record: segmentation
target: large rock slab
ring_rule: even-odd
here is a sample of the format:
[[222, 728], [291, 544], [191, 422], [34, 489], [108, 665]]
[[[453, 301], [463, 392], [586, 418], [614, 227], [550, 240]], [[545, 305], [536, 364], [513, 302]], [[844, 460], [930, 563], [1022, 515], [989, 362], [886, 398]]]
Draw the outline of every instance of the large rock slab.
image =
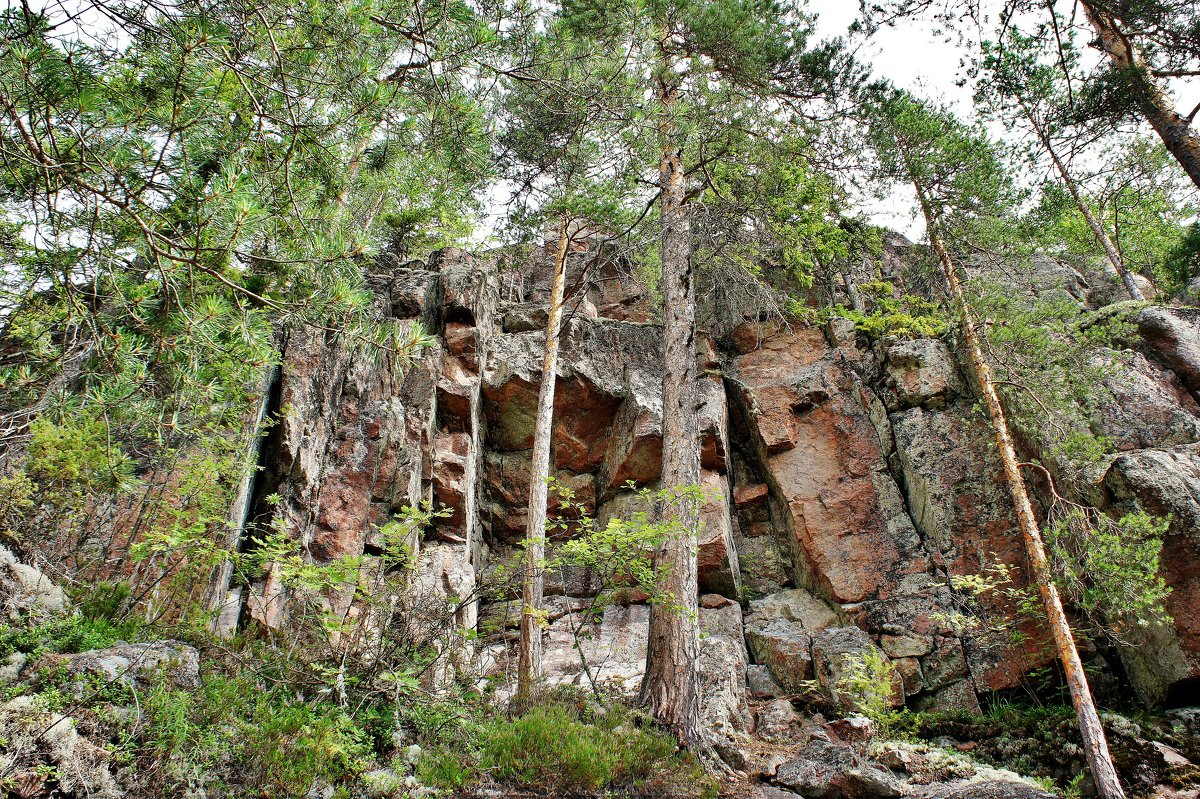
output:
[[780, 592], [751, 602], [751, 608], [745, 622], [744, 629], [747, 646], [756, 663], [765, 666], [781, 689], [790, 693], [799, 693], [813, 676], [812, 663], [812, 647], [813, 635], [839, 623], [837, 615], [823, 602], [802, 588]]
[[906, 575], [928, 571], [930, 566], [886, 462], [886, 450], [874, 420], [883, 415], [882, 407], [842, 354], [829, 349], [822, 331], [810, 328], [788, 329], [755, 325], [734, 335], [744, 353], [736, 359], [741, 424], [746, 428], [775, 500], [777, 518], [788, 531], [796, 584], [814, 588], [840, 604], [886, 597]]
[[109, 648], [89, 651], [78, 654], [46, 656], [64, 667], [68, 673], [79, 676], [76, 692], [81, 695], [90, 691], [86, 676], [105, 683], [151, 688], [164, 682], [178, 688], [197, 689], [200, 685], [200, 664], [198, 651], [193, 647], [178, 641], [165, 640], [146, 643], [119, 643]]
[[1137, 318], [1138, 332], [1152, 357], [1174, 372], [1191, 392], [1200, 392], [1200, 308], [1172, 308], [1155, 306], [1144, 309]]
[[881, 664], [886, 672], [887, 685], [881, 687], [890, 692], [889, 698], [892, 706], [901, 706], [904, 702], [903, 678], [866, 632], [858, 627], [848, 626], [827, 628], [815, 634], [812, 643], [813, 671], [824, 692], [846, 710], [855, 710], [860, 698], [853, 693], [854, 687], [852, 681], [858, 670], [871, 661]]
[[1196, 556], [1200, 533], [1200, 444], [1176, 447], [1140, 450], [1120, 455], [1113, 462], [1104, 480], [1122, 510], [1140, 509], [1161, 517], [1171, 516], [1171, 524], [1160, 555], [1160, 574], [1172, 589], [1165, 606], [1174, 621], [1171, 628], [1154, 627], [1130, 631], [1142, 646], [1122, 652], [1130, 677], [1140, 696], [1147, 702], [1158, 703], [1167, 699], [1172, 685], [1200, 676], [1200, 560]]
[[[988, 443], [988, 430], [966, 404], [957, 404], [936, 413], [917, 407], [891, 415], [898, 463], [902, 474], [910, 511], [936, 561], [951, 576], [983, 575], [999, 566], [1009, 569], [1015, 586], [1029, 585], [1025, 549], [1006, 484]], [[1001, 689], [1015, 686], [1027, 671], [1049, 661], [1048, 632], [1028, 620], [1020, 628], [1024, 636], [1019, 642], [999, 638], [973, 650], [973, 676], [981, 689]], [[900, 634], [941, 635], [949, 632], [936, 616], [954, 611], [955, 601], [945, 583], [925, 588], [926, 599], [912, 604], [894, 603], [887, 611], [887, 624], [900, 627]], [[998, 591], [982, 598], [983, 611], [1004, 623], [1017, 616], [1017, 607]]]
[[890, 410], [918, 406], [933, 408], [945, 407], [946, 403], [967, 394], [966, 386], [959, 374], [957, 365], [947, 345], [939, 339], [921, 338], [892, 341], [885, 346], [885, 396]]

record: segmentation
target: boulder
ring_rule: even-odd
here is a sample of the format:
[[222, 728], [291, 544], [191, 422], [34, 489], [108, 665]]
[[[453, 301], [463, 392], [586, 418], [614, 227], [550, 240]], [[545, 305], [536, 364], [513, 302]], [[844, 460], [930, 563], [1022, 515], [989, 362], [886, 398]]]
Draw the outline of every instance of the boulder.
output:
[[164, 640], [147, 643], [118, 643], [112, 647], [76, 654], [47, 656], [65, 667], [68, 672], [81, 678], [76, 683], [75, 693], [81, 697], [95, 686], [81, 679], [86, 675], [108, 684], [116, 683], [147, 688], [165, 682], [177, 688], [196, 689], [200, 687], [199, 656], [196, 648], [178, 641]]
[[[590, 622], [583, 614], [571, 613], [551, 623], [544, 637], [544, 672], [549, 685], [574, 685], [587, 688], [591, 679], [629, 694], [638, 691], [644, 671], [649, 609], [646, 605], [607, 605], [597, 623]], [[515, 674], [515, 664], [510, 673]]]
[[875, 734], [874, 724], [871, 720], [863, 716], [851, 716], [826, 723], [822, 728], [829, 738], [831, 742], [851, 747], [858, 756], [865, 757]]
[[1174, 372], [1189, 390], [1195, 392], [1200, 391], [1200, 309], [1153, 306], [1142, 310], [1137, 319], [1138, 332], [1150, 356]]
[[838, 616], [829, 605], [804, 588], [777, 591], [763, 598], [751, 600], [748, 621], [771, 621], [780, 620], [798, 623], [802, 629], [813, 633], [829, 627], [838, 625]]
[[701, 483], [706, 495], [701, 510], [702, 527], [699, 536], [697, 556], [698, 581], [701, 592], [711, 592], [734, 598], [741, 596], [740, 569], [729, 500], [729, 485], [725, 474], [703, 469]]
[[1144, 449], [1119, 455], [1113, 461], [1103, 481], [1122, 511], [1139, 509], [1161, 517], [1170, 516], [1172, 521], [1160, 555], [1160, 574], [1172, 589], [1165, 605], [1174, 622], [1170, 627], [1154, 626], [1130, 631], [1139, 647], [1122, 648], [1122, 657], [1133, 686], [1144, 701], [1153, 705], [1166, 699], [1173, 684], [1200, 676], [1200, 574], [1194, 554], [1200, 531], [1200, 445], [1191, 444], [1161, 449]]
[[64, 591], [40, 570], [31, 565], [20, 563], [8, 549], [0, 545], [0, 608], [6, 621], [13, 623], [25, 618], [39, 623], [66, 612], [67, 600]]
[[523, 303], [512, 306], [504, 312], [501, 318], [501, 325], [504, 333], [519, 333], [545, 330], [548, 318], [548, 311], [545, 303]]
[[882, 651], [872, 641], [869, 635], [859, 627], [837, 627], [824, 629], [814, 635], [812, 641], [812, 662], [815, 675], [826, 695], [848, 710], [855, 707], [856, 697], [848, 693], [846, 682], [851, 676], [857, 664], [867, 659], [877, 659], [885, 668], [887, 684], [880, 688], [889, 692], [893, 706], [901, 706], [904, 701], [903, 680]]
[[774, 782], [809, 799], [868, 799], [875, 796], [881, 799], [892, 799], [903, 794], [903, 785], [890, 771], [874, 765], [860, 757], [852, 747], [817, 738], [810, 741], [796, 758], [779, 767]]
[[[917, 407], [892, 414], [897, 464], [903, 477], [908, 508], [928, 548], [951, 576], [980, 575], [999, 565], [1008, 569], [1015, 587], [1029, 586], [1024, 543], [1014, 521], [1011, 501], [1001, 470], [989, 447], [989, 431], [966, 403], [961, 401], [936, 412]], [[972, 673], [980, 687], [998, 690], [1016, 686], [1026, 672], [1051, 660], [1048, 630], [1031, 620], [1021, 623], [1022, 640], [998, 639], [972, 651]], [[954, 612], [955, 601], [944, 582], [939, 585], [930, 584], [910, 594], [910, 599], [895, 597], [881, 611], [877, 630], [914, 641], [902, 643], [893, 636], [880, 642], [911, 652], [924, 647], [930, 635], [950, 633], [938, 619]], [[1002, 592], [992, 592], [981, 599], [982, 610], [999, 618], [1018, 617], [1017, 608]], [[931, 663], [935, 673], [945, 672], [941, 664]], [[927, 658], [929, 653], [912, 656]]]
[[758, 736], [769, 740], [774, 739], [789, 740], [793, 738], [797, 729], [803, 724], [804, 719], [795, 709], [789, 699], [775, 699], [758, 708], [756, 718], [755, 732]]
[[967, 393], [956, 364], [946, 344], [939, 339], [918, 338], [891, 341], [884, 348], [889, 410], [920, 406], [934, 409], [944, 407], [946, 403]]
[[801, 624], [782, 620], [765, 620], [751, 619], [745, 626], [746, 642], [755, 662], [766, 667], [774, 679], [784, 691], [791, 693], [802, 692], [805, 682], [812, 677], [812, 637]]
[[435, 504], [451, 509], [451, 515], [442, 521], [446, 527], [461, 531], [467, 520], [467, 498], [473, 491], [473, 483], [476, 475], [472, 436], [467, 433], [441, 433], [434, 438], [432, 452], [432, 475]]
[[775, 699], [785, 692], [774, 679], [766, 666], [757, 664], [746, 666], [747, 689], [752, 697], [758, 699]]

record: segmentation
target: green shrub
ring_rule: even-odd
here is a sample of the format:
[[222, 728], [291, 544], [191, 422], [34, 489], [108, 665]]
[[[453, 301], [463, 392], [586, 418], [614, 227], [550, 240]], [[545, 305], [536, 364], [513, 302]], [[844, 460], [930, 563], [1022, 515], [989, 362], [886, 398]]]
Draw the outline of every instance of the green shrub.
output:
[[871, 649], [858, 654], [844, 654], [843, 659], [843, 669], [835, 687], [837, 693], [845, 697], [857, 712], [886, 728], [892, 712], [894, 668], [879, 651]]
[[477, 771], [461, 751], [453, 751], [443, 746], [437, 746], [424, 750], [417, 766], [416, 774], [420, 784], [450, 791], [457, 791], [467, 786], [477, 776]]
[[947, 330], [946, 314], [936, 303], [921, 297], [911, 295], [893, 296], [893, 285], [882, 281], [876, 281], [859, 286], [859, 291], [870, 308], [865, 312], [838, 306], [831, 312], [853, 321], [857, 330], [874, 340], [889, 336], [908, 338], [942, 336]]
[[282, 704], [272, 701], [259, 705], [246, 731], [246, 745], [241, 752], [247, 775], [246, 784], [270, 796], [288, 797], [304, 795], [319, 778], [335, 784], [361, 771], [370, 753], [366, 734], [349, 715], [332, 706], [311, 706], [300, 704]]
[[72, 596], [82, 615], [89, 620], [98, 621], [113, 621], [120, 615], [131, 592], [130, 585], [121, 582], [101, 581]]
[[136, 621], [115, 622], [105, 619], [94, 619], [81, 614], [74, 614], [31, 627], [0, 626], [0, 657], [5, 657], [15, 651], [26, 653], [35, 656], [47, 652], [69, 654], [110, 647], [118, 641], [136, 639], [140, 628]]
[[511, 721], [498, 723], [486, 731], [482, 746], [481, 767], [503, 782], [545, 786], [553, 790], [585, 789], [597, 790], [612, 782], [620, 761], [620, 753], [601, 731], [581, 723], [560, 706], [534, 707], [523, 716]]
[[246, 676], [207, 675], [198, 694], [160, 688], [153, 692], [145, 707], [149, 721], [143, 742], [156, 761], [165, 765], [169, 777], [178, 787], [210, 783], [218, 774], [253, 791], [253, 795], [276, 798], [303, 796], [318, 779], [334, 784], [348, 780], [363, 769], [371, 753], [368, 734], [345, 710], [329, 702], [304, 703], [284, 688], [265, 690]]
[[484, 720], [460, 726], [461, 739], [456, 743], [442, 742], [425, 749], [416, 772], [423, 783], [447, 790], [459, 790], [484, 779], [511, 787], [551, 795], [586, 795], [617, 791], [633, 796], [657, 796], [700, 797], [712, 794], [714, 785], [691, 755], [678, 752], [674, 738], [657, 728], [641, 725], [645, 720], [619, 703], [601, 707], [593, 702], [572, 701], [553, 695], [516, 717]]

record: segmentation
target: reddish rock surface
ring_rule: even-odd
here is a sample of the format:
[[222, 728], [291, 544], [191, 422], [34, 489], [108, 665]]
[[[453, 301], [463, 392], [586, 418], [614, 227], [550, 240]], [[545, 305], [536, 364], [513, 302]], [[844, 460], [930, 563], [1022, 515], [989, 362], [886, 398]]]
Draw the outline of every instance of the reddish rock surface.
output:
[[[774, 323], [729, 324], [720, 343], [700, 337], [701, 395], [695, 418], [707, 492], [697, 560], [708, 613], [724, 612], [747, 589], [770, 597], [807, 596], [830, 616], [810, 630], [794, 618], [748, 615], [765, 654], [796, 648], [797, 670], [813, 659], [832, 691], [839, 642], [812, 643], [833, 626], [855, 652], [877, 652], [894, 675], [896, 694], [924, 707], [977, 709], [975, 691], [1011, 688], [1050, 657], [1044, 633], [1029, 621], [1017, 646], [1006, 637], [1015, 607], [996, 592], [981, 601], [982, 624], [1002, 630], [997, 636], [976, 633], [965, 648], [947, 618], [963, 606], [951, 579], [1006, 566], [1018, 588], [1026, 584], [1024, 546], [1012, 522], [1011, 505], [950, 342], [932, 339], [870, 343], [842, 318], [822, 328]], [[335, 335], [302, 329], [288, 333], [277, 395], [281, 421], [264, 446], [266, 469], [256, 493], [259, 524], [274, 513], [308, 556], [319, 562], [374, 551], [373, 531], [404, 506], [432, 498], [452, 510], [432, 531], [414, 531], [413, 546], [432, 573], [421, 578], [446, 596], [468, 594], [492, 558], [505, 557], [525, 529], [534, 412], [540, 381], [547, 273], [538, 256], [505, 267], [452, 250], [373, 278], [381, 315], [423, 319], [439, 340], [409, 368], [367, 359]], [[1122, 372], [1098, 399], [1097, 429], [1121, 451], [1100, 483], [1079, 490], [1114, 512], [1139, 509], [1173, 516], [1161, 572], [1175, 590], [1167, 604], [1175, 625], [1147, 635], [1139, 656], [1124, 654], [1126, 670], [1142, 696], [1157, 702], [1200, 672], [1200, 576], [1193, 539], [1200, 523], [1200, 414], [1199, 317], [1179, 309], [1148, 308], [1138, 318], [1140, 338], [1119, 356]], [[591, 251], [572, 254], [571, 279], [582, 279], [579, 306], [564, 325], [555, 407], [553, 457], [557, 476], [599, 523], [645, 509], [625, 484], [654, 485], [661, 470], [661, 335], [645, 297], [614, 263], [596, 262]], [[736, 680], [706, 678], [720, 697], [712, 722], [729, 732], [743, 724], [745, 658], [740, 614], [721, 616], [721, 643], [706, 655], [706, 669], [733, 669]], [[641, 592], [625, 591], [626, 609], [605, 615], [606, 640], [624, 642], [616, 677], [628, 684], [636, 678]], [[250, 612], [268, 624], [286, 624], [287, 593], [270, 574], [247, 593]], [[1030, 278], [1040, 293], [1065, 280], [1074, 298], [1094, 293], [1078, 275], [1048, 259], [1034, 260]], [[595, 575], [571, 572], [553, 588], [568, 605], [598, 592]], [[1021, 445], [1061, 468], [1040, 430], [1022, 431]], [[556, 616], [551, 649], [573, 636]], [[271, 492], [283, 498], [272, 512], [260, 500]], [[902, 277], [893, 251], [889, 275]]]

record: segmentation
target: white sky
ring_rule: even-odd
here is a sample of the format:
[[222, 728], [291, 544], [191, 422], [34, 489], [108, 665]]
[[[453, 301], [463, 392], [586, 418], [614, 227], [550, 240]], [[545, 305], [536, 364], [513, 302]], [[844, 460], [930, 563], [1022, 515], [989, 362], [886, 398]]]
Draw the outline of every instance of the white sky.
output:
[[[970, 108], [971, 88], [957, 88], [954, 83], [960, 76], [959, 62], [965, 52], [945, 35], [936, 34], [932, 26], [920, 19], [909, 19], [899, 28], [880, 28], [860, 52], [860, 60], [871, 65], [876, 76], [890, 79], [894, 84], [930, 99], [941, 98], [956, 106], [956, 110], [964, 111]], [[807, 6], [817, 17], [817, 29], [820, 36], [829, 38], [844, 35], [849, 25], [859, 17], [858, 0], [808, 0]]]
[[[874, 76], [886, 79], [920, 97], [945, 102], [966, 119], [971, 113], [973, 89], [969, 86], [958, 87], [955, 83], [966, 75], [959, 64], [966, 51], [944, 34], [938, 34], [930, 24], [920, 19], [909, 19], [901, 27], [880, 29], [863, 45], [858, 54], [861, 61], [872, 66]], [[866, 214], [875, 223], [903, 233], [913, 241], [923, 237], [924, 223], [916, 212], [915, 197], [907, 187], [898, 188], [884, 201], [863, 197], [857, 210]], [[843, 36], [852, 22], [859, 18], [858, 0], [808, 0], [808, 7], [817, 17], [817, 32], [824, 38]]]

